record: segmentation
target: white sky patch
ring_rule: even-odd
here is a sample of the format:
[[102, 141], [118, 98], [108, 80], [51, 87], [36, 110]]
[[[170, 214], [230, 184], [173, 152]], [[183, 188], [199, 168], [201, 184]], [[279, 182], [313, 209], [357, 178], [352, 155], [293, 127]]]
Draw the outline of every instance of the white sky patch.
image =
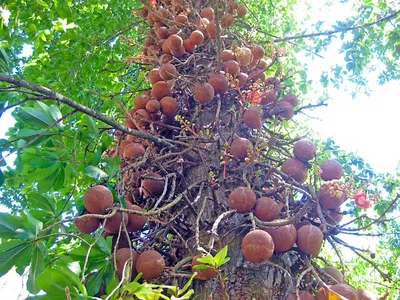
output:
[[8, 26], [10, 15], [11, 17], [11, 12], [7, 9], [0, 7], [0, 16], [3, 20], [5, 26]]

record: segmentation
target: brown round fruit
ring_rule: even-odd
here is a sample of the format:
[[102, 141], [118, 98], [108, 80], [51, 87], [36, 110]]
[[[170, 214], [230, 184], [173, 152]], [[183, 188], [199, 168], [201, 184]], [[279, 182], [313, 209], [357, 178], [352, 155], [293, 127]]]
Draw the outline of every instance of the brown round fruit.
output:
[[254, 129], [260, 129], [262, 125], [261, 114], [261, 112], [259, 108], [257, 107], [253, 107], [246, 110], [243, 116], [243, 120], [247, 127]]
[[191, 53], [193, 53], [195, 51], [196, 47], [196, 45], [191, 43], [190, 39], [185, 39], [183, 43], [184, 45], [185, 51]]
[[251, 151], [252, 153], [253, 146], [251, 142], [245, 138], [237, 138], [235, 139], [234, 139], [231, 145], [230, 154], [234, 156], [235, 158], [239, 160], [243, 160], [247, 157], [251, 156]]
[[174, 116], [177, 114], [179, 109], [177, 101], [175, 98], [171, 97], [167, 96], [169, 97], [165, 97], [160, 100], [161, 112], [165, 115], [173, 117]]
[[168, 46], [170, 50], [174, 50], [176, 51], [180, 49], [183, 45], [183, 38], [176, 34], [172, 34], [167, 40]]
[[247, 187], [238, 187], [233, 190], [230, 194], [228, 198], [228, 204], [231, 209], [236, 209], [238, 213], [242, 213], [249, 212], [253, 209], [256, 204], [256, 196], [253, 190]]
[[328, 181], [341, 178], [343, 173], [343, 168], [342, 166], [337, 160], [333, 159], [329, 159], [322, 162], [319, 166], [322, 172], [320, 176], [323, 180]]
[[[145, 196], [156, 196], [161, 195], [164, 189], [164, 180], [142, 179], [142, 184], [143, 192]], [[162, 178], [162, 176], [157, 173], [152, 172], [145, 175], [147, 176], [145, 177]]]
[[243, 17], [247, 14], [247, 10], [246, 7], [241, 6], [240, 7], [239, 6], [237, 10], [237, 14], [239, 17]]
[[160, 102], [157, 100], [150, 100], [146, 105], [146, 110], [147, 112], [152, 114], [157, 113], [160, 111]]
[[[302, 300], [315, 300], [314, 296], [312, 296], [309, 292], [305, 291], [299, 291], [299, 299]], [[297, 300], [297, 298], [296, 294], [291, 294], [285, 299], [288, 300]]]
[[271, 236], [274, 242], [276, 252], [284, 252], [292, 248], [296, 241], [297, 237], [297, 232], [295, 227], [292, 223], [288, 225], [283, 226], [273, 229], [268, 229], [267, 231]]
[[134, 100], [134, 108], [138, 110], [139, 109], [143, 109], [145, 108], [148, 101], [150, 101], [150, 97], [149, 96], [145, 94], [141, 94], [141, 95], [136, 96]]
[[[92, 217], [87, 217], [83, 218], [75, 219], [75, 224], [79, 232], [86, 234], [89, 234], [95, 231], [99, 228], [100, 224], [100, 220], [98, 218]], [[86, 209], [80, 216], [86, 215], [90, 213], [87, 210]]]
[[140, 143], [130, 143], [124, 147], [123, 152], [123, 157], [133, 159], [131, 158], [135, 158], [143, 156], [145, 154], [145, 150], [144, 146]]
[[321, 249], [323, 241], [323, 234], [319, 228], [313, 225], [303, 225], [297, 232], [297, 238], [296, 242], [297, 246], [301, 251], [314, 257], [318, 255]]
[[357, 293], [357, 290], [350, 286], [342, 283], [343, 284], [336, 284], [331, 286], [331, 290], [342, 296], [346, 297], [349, 300], [359, 300]]
[[217, 73], [213, 74], [209, 77], [208, 82], [213, 88], [215, 93], [223, 94], [227, 91], [229, 87], [229, 83], [228, 80], [225, 75], [224, 75], [220, 73]]
[[234, 16], [232, 14], [228, 13], [223, 15], [222, 15], [220, 19], [220, 23], [222, 28], [227, 28], [233, 26], [234, 22]]
[[216, 38], [217, 33], [216, 32], [216, 24], [214, 20], [212, 20], [206, 27], [206, 29], [209, 35], [210, 39], [215, 40]]
[[221, 58], [222, 62], [226, 62], [230, 60], [235, 60], [235, 57], [232, 51], [230, 50], [223, 50], [221, 53]]
[[285, 160], [281, 167], [281, 171], [287, 175], [291, 177], [298, 182], [301, 183], [305, 182], [307, 178], [307, 170], [304, 164], [304, 163], [299, 160], [294, 158], [290, 158], [290, 159]]
[[239, 48], [236, 53], [236, 59], [240, 66], [249, 66], [252, 60], [252, 50], [246, 47], [241, 47], [243, 48]]
[[[116, 252], [116, 267], [119, 278], [122, 279], [123, 271], [125, 265], [128, 260], [132, 259], [131, 264], [132, 273], [131, 276], [131, 281], [137, 275], [135, 266], [138, 256], [137, 252], [129, 248], [119, 248]], [[111, 261], [114, 262], [114, 260]], [[126, 268], [128, 267], [127, 265]]]
[[[132, 213], [128, 213], [128, 223], [126, 227], [128, 232], [135, 232], [141, 230], [144, 226], [147, 220], [147, 216]], [[132, 204], [128, 202], [126, 202], [126, 208], [132, 210], [143, 211], [143, 210], [140, 206]]]
[[187, 16], [183, 14], [179, 14], [179, 15], [175, 17], [175, 22], [181, 24], [187, 24], [188, 22], [188, 18]]
[[158, 100], [160, 100], [165, 97], [168, 96], [172, 96], [172, 94], [171, 90], [168, 85], [165, 81], [159, 81], [154, 84], [152, 88], [151, 95]]
[[217, 274], [215, 268], [211, 267], [204, 269], [200, 269], [194, 268], [196, 265], [203, 264], [199, 262], [198, 263], [197, 259], [203, 257], [202, 253], [193, 257], [191, 265], [192, 273], [197, 272], [195, 279], [203, 281], [211, 279], [211, 278]]
[[262, 59], [265, 55], [265, 51], [263, 47], [259, 45], [255, 45], [252, 49], [253, 58], [256, 60]]
[[211, 102], [209, 101], [213, 100], [215, 94], [214, 91], [213, 87], [208, 83], [204, 83], [200, 85], [197, 85], [194, 90], [194, 96], [197, 101], [203, 104], [206, 103]]
[[84, 196], [84, 205], [87, 210], [88, 211], [93, 214], [104, 214], [105, 209], [113, 206], [114, 200], [113, 196], [110, 190], [106, 187], [101, 185], [97, 185], [89, 188], [86, 192]]
[[272, 238], [268, 233], [263, 230], [254, 230], [246, 234], [246, 235], [243, 239], [241, 246], [241, 250], [245, 258], [249, 261], [255, 263], [263, 262], [270, 258], [273, 254], [274, 248], [274, 244]]
[[205, 8], [201, 10], [200, 15], [202, 18], [206, 18], [211, 21], [212, 20], [214, 19], [214, 11], [213, 9], [209, 7], [210, 8]]
[[258, 219], [265, 222], [274, 220], [278, 218], [280, 214], [280, 212], [284, 205], [281, 203], [277, 203], [274, 199], [267, 197], [262, 197], [257, 200], [257, 201], [255, 209], [255, 214]]
[[161, 275], [164, 270], [165, 266], [165, 262], [161, 254], [154, 250], [149, 250], [141, 253], [136, 261], [136, 269], [138, 273], [142, 272], [144, 280], [150, 280], [156, 278]]
[[279, 101], [281, 102], [277, 102], [275, 106], [275, 114], [276, 116], [285, 118], [287, 120], [291, 119], [294, 115], [294, 113], [293, 106], [289, 103], [285, 101]]
[[178, 74], [176, 67], [170, 63], [165, 63], [167, 64], [164, 64], [160, 67], [159, 74], [162, 79], [166, 81], [171, 79], [175, 78]]
[[273, 90], [269, 90], [271, 91], [266, 91], [262, 97], [261, 100], [260, 104], [265, 105], [271, 104], [271, 103], [275, 102], [276, 98], [276, 92]]
[[[327, 266], [327, 267], [322, 268], [322, 270], [335, 279], [338, 282], [334, 282], [333, 280], [329, 280], [331, 281], [334, 283], [344, 283], [344, 277], [342, 273], [336, 268], [331, 266]], [[323, 274], [322, 272], [322, 276], [327, 277]]]
[[240, 70], [238, 62], [237, 62], [233, 60], [227, 60], [223, 65], [223, 66], [225, 73], [228, 73], [232, 75], [236, 75], [239, 74]]
[[196, 30], [191, 33], [189, 38], [191, 43], [194, 45], [200, 45], [202, 44], [204, 40], [204, 36], [202, 32], [200, 30]]
[[304, 162], [306, 162], [310, 160], [315, 157], [316, 153], [316, 149], [314, 143], [309, 140], [305, 139], [301, 139], [294, 144], [293, 149], [294, 156], [298, 159]]
[[236, 77], [239, 87], [241, 88], [247, 84], [249, 78], [248, 74], [244, 73], [239, 73]]
[[151, 122], [151, 117], [148, 112], [144, 109], [140, 109], [136, 111], [135, 111], [132, 117], [133, 121], [134, 124], [138, 127], [143, 128], [141, 127], [146, 127], [149, 123], [150, 120]]
[[122, 221], [124, 221], [125, 225], [126, 226], [128, 222], [128, 215], [127, 213], [123, 213], [119, 211], [117, 211], [115, 215], [109, 218], [104, 220], [103, 223], [104, 230], [110, 233], [118, 233], [120, 229]]
[[297, 106], [299, 102], [298, 97], [296, 95], [292, 94], [288, 94], [284, 96], [283, 101], [290, 103], [293, 107]]

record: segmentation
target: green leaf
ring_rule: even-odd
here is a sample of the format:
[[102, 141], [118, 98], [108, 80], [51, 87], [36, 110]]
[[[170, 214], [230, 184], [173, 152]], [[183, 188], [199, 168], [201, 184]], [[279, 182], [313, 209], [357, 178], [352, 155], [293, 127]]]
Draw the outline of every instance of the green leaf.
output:
[[108, 177], [107, 173], [104, 172], [104, 171], [97, 167], [93, 166], [87, 166], [84, 170], [84, 174], [92, 178], [99, 179], [105, 178]]
[[42, 273], [37, 275], [36, 280], [37, 287], [45, 292], [50, 295], [59, 296], [65, 296], [65, 289], [68, 287], [72, 297], [78, 295], [78, 290], [80, 285], [82, 285], [77, 275], [67, 268], [67, 267], [59, 265], [46, 267]]
[[178, 295], [180, 295], [184, 293], [188, 290], [191, 285], [193, 280], [197, 274], [197, 272], [194, 272], [190, 279], [186, 282], [185, 286], [178, 292]]
[[93, 274], [91, 275], [87, 275], [90, 276], [86, 284], [87, 293], [92, 296], [93, 296], [98, 293], [103, 283], [103, 279], [106, 268], [106, 266], [105, 266], [101, 268], [100, 267], [99, 271], [90, 274]]
[[197, 258], [197, 261], [201, 263], [207, 264], [214, 267], [215, 266], [215, 262], [214, 258], [211, 254], [207, 254], [206, 256], [199, 258]]
[[42, 252], [39, 247], [35, 247], [33, 251], [32, 257], [31, 260], [31, 265], [29, 269], [29, 274], [27, 284], [27, 288], [30, 293], [35, 294], [39, 292], [40, 290], [37, 286], [36, 281], [37, 275], [41, 273], [44, 269], [45, 266], [44, 261], [44, 256]]
[[48, 8], [49, 6], [45, 1], [41, 0], [36, 0], [37, 3], [42, 6]]
[[28, 107], [23, 107], [19, 110], [18, 114], [22, 121], [26, 124], [35, 128], [48, 128], [51, 124], [52, 126], [53, 122], [51, 118], [42, 110], [38, 108]]
[[126, 285], [123, 287], [124, 289], [125, 290], [132, 294], [134, 294], [139, 291], [142, 287], [143, 286], [139, 283], [135, 281], [131, 282], [130, 284]]
[[225, 248], [220, 249], [216, 255], [214, 257], [215, 262], [217, 267], [221, 266], [223, 261], [224, 261], [227, 255], [228, 250], [228, 246], [223, 247]]
[[29, 258], [31, 254], [31, 244], [27, 242], [23, 242], [12, 240], [13, 241], [2, 242], [0, 249], [0, 276], [3, 276], [5, 274], [14, 266], [20, 265], [21, 263], [26, 266], [30, 263], [25, 258]]
[[202, 264], [198, 264], [200, 265], [196, 265], [192, 268], [201, 270], [203, 269], [207, 269], [211, 268], [211, 266], [207, 264], [208, 265]]
[[2, 170], [0, 170], [0, 186], [2, 186], [5, 181], [5, 176]]
[[27, 230], [26, 226], [23, 221], [20, 217], [9, 215], [11, 214], [4, 213], [0, 213], [0, 237], [2, 238], [13, 239], [28, 239], [34, 237], [34, 234], [28, 230]]
[[120, 168], [120, 163], [121, 161], [119, 157], [117, 156], [109, 158], [107, 158], [103, 159], [105, 160], [105, 166], [107, 173], [110, 178], [114, 177], [116, 175]]

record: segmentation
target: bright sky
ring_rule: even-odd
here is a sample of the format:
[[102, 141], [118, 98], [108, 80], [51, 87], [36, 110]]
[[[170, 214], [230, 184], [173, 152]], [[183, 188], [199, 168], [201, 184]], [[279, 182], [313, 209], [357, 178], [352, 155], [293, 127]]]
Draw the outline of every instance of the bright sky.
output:
[[[336, 142], [342, 149], [355, 152], [371, 164], [376, 172], [394, 173], [400, 160], [399, 142], [397, 138], [398, 120], [398, 113], [400, 109], [400, 82], [391, 82], [382, 86], [375, 84], [371, 78], [372, 95], [368, 97], [360, 94], [353, 100], [348, 92], [342, 90], [328, 89], [332, 99], [327, 108], [323, 107], [313, 112], [307, 112], [311, 116], [316, 117], [320, 120], [309, 119], [310, 126], [323, 138], [333, 137]], [[337, 48], [338, 44], [334, 43], [324, 55], [325, 59], [314, 57], [312, 62], [310, 57], [301, 57], [309, 66], [308, 76], [317, 83], [322, 71], [328, 69], [336, 62], [342, 59], [338, 54]], [[333, 23], [338, 17], [342, 20], [353, 13], [349, 5], [334, 5], [330, 11], [326, 9], [324, 1], [312, 1], [313, 9], [311, 23], [323, 18], [326, 22], [327, 26]], [[0, 289], [7, 299], [25, 299], [26, 295], [18, 298], [22, 287], [21, 277], [11, 270], [7, 275], [0, 278]], [[4, 131], [12, 121], [9, 115], [5, 114], [1, 119], [0, 138], [4, 137]], [[310, 102], [315, 102], [322, 91], [317, 90], [307, 95]], [[304, 20], [304, 6], [300, 4], [296, 14], [299, 21]], [[10, 162], [14, 159], [10, 158]]]

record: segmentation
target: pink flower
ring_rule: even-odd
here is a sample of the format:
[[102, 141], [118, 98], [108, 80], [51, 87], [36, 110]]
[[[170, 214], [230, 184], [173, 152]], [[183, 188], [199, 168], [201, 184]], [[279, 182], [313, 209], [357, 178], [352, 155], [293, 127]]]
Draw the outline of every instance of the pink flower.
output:
[[361, 208], [367, 209], [371, 207], [372, 207], [372, 205], [370, 201], [368, 200], [366, 195], [362, 189], [357, 189], [354, 193], [354, 198], [356, 206], [360, 207]]

